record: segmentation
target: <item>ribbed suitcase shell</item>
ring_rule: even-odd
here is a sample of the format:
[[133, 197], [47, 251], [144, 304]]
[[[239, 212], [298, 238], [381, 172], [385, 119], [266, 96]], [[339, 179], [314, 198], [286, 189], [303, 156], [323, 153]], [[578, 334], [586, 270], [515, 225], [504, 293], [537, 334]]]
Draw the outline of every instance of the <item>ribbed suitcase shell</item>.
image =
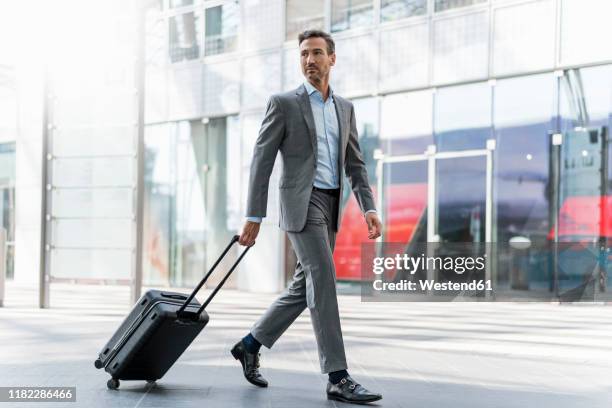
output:
[[[133, 325], [137, 324], [144, 314], [151, 308], [153, 304], [159, 301], [163, 301], [169, 303], [175, 303], [180, 307], [188, 296], [180, 293], [156, 290], [149, 290], [142, 296], [108, 342], [99, 353], [98, 357], [102, 365], [105, 366], [108, 359], [111, 355], [113, 349]], [[190, 303], [199, 306], [199, 301], [195, 299]]]
[[[140, 380], [153, 381], [161, 378], [182, 354], [207, 324], [209, 320], [208, 314], [204, 310], [197, 320], [177, 319], [177, 312], [182, 304], [161, 299], [154, 294], [146, 294], [145, 297], [156, 299], [150, 307], [146, 308], [124, 334], [120, 336], [119, 340], [111, 350], [105, 364], [105, 369], [114, 379], [125, 380]], [[201, 305], [196, 301], [192, 303], [184, 310], [195, 313]], [[179, 293], [174, 294], [178, 296], [183, 296]], [[167, 294], [173, 292], [163, 292]]]
[[231, 268], [202, 305], [194, 297], [235, 242], [239, 242], [239, 236], [235, 235], [223, 253], [189, 296], [176, 292], [149, 290], [143, 295], [100, 353], [95, 363], [96, 368], [104, 368], [112, 377], [107, 384], [110, 389], [118, 388], [120, 380], [138, 380], [155, 381], [161, 378], [183, 353], [208, 323], [209, 317], [204, 309], [209, 304], [250, 248], [246, 248], [234, 263]]

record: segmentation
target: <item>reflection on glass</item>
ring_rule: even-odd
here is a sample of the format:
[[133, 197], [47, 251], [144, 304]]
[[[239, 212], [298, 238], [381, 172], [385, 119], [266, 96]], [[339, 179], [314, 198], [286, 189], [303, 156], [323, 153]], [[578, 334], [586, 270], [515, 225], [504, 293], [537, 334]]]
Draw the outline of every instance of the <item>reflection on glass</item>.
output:
[[170, 8], [175, 8], [187, 6], [195, 4], [193, 0], [170, 0], [169, 5]]
[[385, 164], [384, 169], [384, 199], [385, 241], [406, 243], [421, 242], [427, 242], [427, 185], [428, 181], [427, 160], [425, 159], [417, 161]]
[[188, 286], [193, 285], [202, 277], [202, 271], [211, 265], [231, 236], [227, 223], [226, 118], [216, 118], [203, 125], [200, 121], [184, 121], [168, 125], [150, 126], [146, 130], [145, 201], [143, 260], [145, 284]]
[[427, 14], [427, 0], [382, 0], [381, 5], [381, 22], [393, 21], [408, 17]]
[[239, 6], [237, 1], [206, 9], [205, 50], [205, 55], [214, 55], [227, 52], [235, 51], [237, 46], [237, 39], [239, 19]]
[[373, 0], [332, 0], [331, 25], [331, 31], [335, 32], [349, 29], [359, 27], [369, 26], [373, 21]]
[[526, 282], [541, 280], [547, 286], [552, 280], [545, 261], [547, 256], [545, 251], [550, 234], [549, 214], [550, 210], [549, 201], [550, 190], [549, 181], [549, 135], [553, 129], [555, 79], [552, 74], [544, 74], [497, 81], [494, 91], [494, 120], [497, 143], [494, 159], [495, 165], [494, 183], [495, 195], [494, 209], [497, 232], [494, 236], [498, 243], [506, 244], [515, 240], [521, 240], [533, 243], [531, 248], [541, 248], [524, 251], [525, 259], [532, 259], [531, 265], [537, 265], [520, 276], [516, 275], [516, 250], [499, 254], [497, 274], [499, 283], [507, 283], [511, 289], [527, 289]]
[[286, 5], [286, 29], [285, 36], [286, 40], [297, 41], [298, 34], [307, 29], [324, 29], [324, 0], [311, 0], [307, 2], [300, 0], [287, 0]]
[[484, 3], [488, 0], [435, 0], [435, 11], [438, 12], [454, 8], [463, 7], [477, 4]]
[[559, 211], [559, 241], [578, 241], [601, 242], [605, 247], [612, 237], [612, 227], [609, 220], [612, 213], [612, 200], [606, 190], [605, 182], [610, 178], [605, 172], [604, 159], [608, 155], [606, 139], [608, 138], [611, 107], [612, 65], [567, 70], [564, 76], [560, 78], [561, 128], [563, 135], [563, 142], [560, 148], [560, 181], [558, 194], [560, 206]]
[[608, 126], [609, 115], [611, 111], [612, 99], [611, 93], [612, 85], [612, 65], [604, 65], [595, 67], [567, 70], [565, 74], [561, 79], [561, 118], [563, 131], [572, 130], [576, 127], [593, 127]]
[[465, 158], [441, 159], [436, 161], [436, 232], [439, 237], [439, 241], [443, 243], [447, 242], [452, 243], [457, 242], [478, 243], [485, 242], [486, 157], [482, 156]]
[[[348, 180], [345, 176], [344, 183], [345, 188], [341, 200], [341, 205], [343, 209], [343, 216], [339, 232], [336, 238], [334, 255], [337, 278], [342, 279], [359, 279], [361, 275], [360, 262], [360, 255], [361, 243], [367, 241], [367, 229], [363, 220], [363, 215], [354, 196]], [[373, 193], [376, 194], [376, 162], [373, 157], [374, 151], [379, 148], [379, 137], [378, 98], [364, 98], [352, 100], [355, 110], [356, 124], [359, 137], [359, 143], [362, 155], [366, 165], [370, 185], [373, 189]]]
[[[427, 202], [428, 168], [427, 160], [423, 157], [423, 160], [407, 162], [384, 164], [383, 169], [383, 205], [382, 221], [384, 225], [384, 242], [399, 243], [403, 246], [403, 252], [411, 256], [420, 256], [421, 243], [427, 242]], [[394, 279], [410, 279], [410, 274], [405, 271], [396, 273]], [[387, 246], [384, 251], [390, 250]], [[397, 245], [392, 243], [390, 247]]]
[[6, 275], [10, 280], [14, 275], [14, 256], [15, 224], [15, 177], [16, 173], [15, 162], [15, 150], [16, 146], [15, 142], [0, 143], [0, 226], [6, 230]]
[[427, 146], [433, 143], [432, 132], [432, 93], [428, 90], [386, 96], [382, 99], [381, 114], [381, 146], [384, 154], [389, 155], [421, 154], [426, 150]]
[[435, 99], [434, 124], [436, 145], [438, 151], [453, 151], [485, 148], [487, 139], [491, 138], [491, 88], [487, 82], [473, 84], [440, 88], [436, 94]]
[[169, 54], [171, 62], [177, 62], [185, 60], [197, 59], [199, 57], [200, 43], [200, 38], [199, 15], [193, 12], [189, 12], [181, 15], [175, 16], [169, 18]]

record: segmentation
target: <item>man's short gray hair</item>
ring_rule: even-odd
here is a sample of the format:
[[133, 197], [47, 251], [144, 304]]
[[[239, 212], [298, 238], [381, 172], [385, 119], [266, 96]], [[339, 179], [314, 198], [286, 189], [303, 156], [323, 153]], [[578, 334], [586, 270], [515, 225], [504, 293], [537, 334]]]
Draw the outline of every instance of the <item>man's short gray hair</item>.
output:
[[335, 43], [333, 39], [329, 33], [319, 30], [306, 30], [299, 34], [298, 39], [298, 46], [305, 40], [311, 38], [322, 38], [326, 41], [327, 45], [327, 51], [329, 55], [334, 54], [335, 52]]

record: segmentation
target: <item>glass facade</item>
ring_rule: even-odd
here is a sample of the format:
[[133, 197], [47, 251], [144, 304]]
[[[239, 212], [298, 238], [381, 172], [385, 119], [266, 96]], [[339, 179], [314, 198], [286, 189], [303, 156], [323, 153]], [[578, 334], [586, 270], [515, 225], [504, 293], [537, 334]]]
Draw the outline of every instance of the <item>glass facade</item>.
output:
[[372, 0], [332, 0], [331, 21], [331, 31], [334, 32], [345, 30], [358, 27], [365, 27], [373, 23], [373, 4]]
[[185, 60], [192, 60], [200, 57], [201, 41], [200, 17], [199, 13], [193, 12], [189, 12], [175, 16], [170, 17], [168, 21], [169, 33], [169, 54], [171, 62], [177, 62]]
[[380, 10], [381, 16], [381, 22], [393, 21], [409, 17], [423, 15], [427, 13], [427, 0], [381, 0]]
[[[251, 155], [269, 95], [298, 86], [302, 82], [296, 38], [303, 29], [321, 29], [336, 33], [337, 61], [330, 78], [334, 90], [354, 103], [361, 147], [385, 227], [385, 240], [411, 245], [432, 239], [444, 242], [483, 242], [488, 230], [492, 241], [505, 244], [520, 238], [542, 247], [556, 240], [599, 242], [605, 246], [612, 235], [610, 185], [612, 172], [609, 136], [612, 95], [612, 53], [597, 29], [610, 6], [598, 1], [585, 8], [578, 0], [485, 1], [469, 0], [247, 0], [183, 1], [165, 0], [152, 3], [146, 12], [145, 121], [146, 158], [143, 262], [146, 284], [190, 285], [209, 262], [219, 243], [242, 228]], [[133, 224], [136, 196], [135, 128], [139, 118], [133, 65], [135, 49], [125, 38], [136, 38], [131, 20], [111, 36], [117, 47], [82, 47], [110, 51], [104, 57], [72, 58], [67, 67], [53, 67], [49, 170], [49, 236], [51, 277], [128, 280], [133, 272], [136, 231]], [[357, 204], [348, 188], [341, 200], [345, 210], [335, 255], [339, 280], [360, 280], [358, 253], [367, 231]], [[509, 287], [525, 287], [523, 278], [514, 275], [510, 253], [498, 255], [495, 279]], [[550, 285], [550, 270], [533, 270], [526, 280], [544, 289]], [[266, 227], [277, 227], [278, 196], [270, 193]], [[492, 152], [492, 197], [486, 195], [487, 152]], [[407, 160], [379, 165], [379, 153], [386, 159], [410, 155]], [[2, 212], [11, 207], [12, 193], [4, 191]], [[269, 187], [273, 192], [281, 169], [277, 163]], [[433, 154], [436, 166], [428, 165]], [[489, 218], [484, 208], [493, 208]]]
[[438, 12], [461, 7], [469, 6], [481, 3], [485, 3], [489, 0], [435, 0], [435, 11]]
[[[355, 279], [361, 275], [360, 265], [360, 253], [361, 237], [367, 234], [367, 228], [363, 222], [363, 216], [351, 189], [345, 187], [340, 204], [344, 211], [341, 225], [336, 240], [334, 258], [337, 269], [347, 278]], [[376, 163], [374, 159], [374, 151], [380, 148], [379, 113], [379, 98], [361, 98], [353, 100], [356, 118], [356, 124], [359, 135], [360, 149], [366, 163], [369, 181], [372, 186], [376, 186], [377, 182], [376, 173]], [[345, 176], [345, 186], [351, 186]], [[374, 194], [377, 194], [374, 187]]]
[[298, 34], [307, 29], [325, 29], [325, 23], [324, 0], [313, 0], [306, 2], [302, 0], [286, 0], [286, 7], [285, 32], [285, 39], [297, 42]]
[[209, 8], [205, 10], [206, 18], [205, 41], [205, 55], [213, 55], [237, 50], [237, 44], [239, 20], [239, 3], [236, 1], [222, 5]]
[[143, 258], [145, 282], [156, 285], [193, 286], [199, 281], [205, 268], [210, 267], [233, 234], [230, 228], [231, 201], [236, 199], [230, 179], [231, 174], [226, 165], [232, 162], [228, 142], [232, 137], [231, 132], [235, 132], [236, 117], [229, 117], [201, 121], [184, 121], [148, 127], [146, 136], [144, 234]]

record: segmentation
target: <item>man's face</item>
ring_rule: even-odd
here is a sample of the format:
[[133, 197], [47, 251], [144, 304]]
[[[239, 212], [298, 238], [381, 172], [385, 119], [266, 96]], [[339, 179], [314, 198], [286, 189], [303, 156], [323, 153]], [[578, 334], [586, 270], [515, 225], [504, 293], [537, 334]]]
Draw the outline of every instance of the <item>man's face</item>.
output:
[[305, 39], [300, 45], [301, 61], [301, 66], [303, 74], [310, 82], [319, 82], [325, 78], [328, 78], [331, 67], [335, 64], [336, 57], [335, 54], [328, 54], [327, 49], [327, 44], [324, 38], [317, 37]]

